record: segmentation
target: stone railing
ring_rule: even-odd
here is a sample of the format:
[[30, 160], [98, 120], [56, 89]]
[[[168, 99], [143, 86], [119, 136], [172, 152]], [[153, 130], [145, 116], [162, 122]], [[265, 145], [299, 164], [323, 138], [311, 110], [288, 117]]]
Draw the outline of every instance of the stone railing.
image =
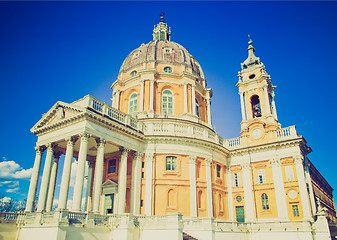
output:
[[0, 223], [14, 223], [16, 222], [19, 215], [19, 213], [13, 212], [0, 212]]
[[100, 101], [90, 95], [88, 95], [73, 104], [90, 109], [110, 119], [122, 124], [135, 130], [141, 132], [143, 132], [143, 123], [139, 121], [135, 118], [128, 114], [126, 114], [112, 107], [108, 104]]
[[[288, 126], [290, 127], [283, 128], [276, 130], [275, 135], [276, 133], [276, 139], [279, 140], [283, 140], [292, 139], [298, 137], [295, 126]], [[239, 148], [244, 146], [241, 140], [241, 137], [236, 137], [238, 138], [226, 139], [224, 141], [224, 146], [229, 149], [234, 149]]]
[[282, 140], [294, 138], [298, 137], [296, 130], [296, 128], [293, 124], [293, 126], [291, 126], [284, 128], [276, 130], [277, 139], [280, 140]]
[[198, 139], [206, 140], [218, 144], [223, 145], [223, 139], [218, 136], [214, 131], [206, 127], [199, 126], [195, 126], [186, 121], [186, 123], [180, 122], [173, 122], [175, 121], [170, 122], [164, 121], [166, 122], [145, 122], [144, 135], [160, 135], [179, 136]]

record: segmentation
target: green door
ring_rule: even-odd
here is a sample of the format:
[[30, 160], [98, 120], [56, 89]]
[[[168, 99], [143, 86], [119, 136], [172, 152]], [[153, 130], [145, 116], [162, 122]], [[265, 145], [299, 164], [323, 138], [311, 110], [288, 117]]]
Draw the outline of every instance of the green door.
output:
[[243, 208], [243, 206], [240, 206], [236, 207], [236, 218], [237, 222], [245, 222], [244, 206]]
[[105, 197], [105, 205], [106, 213], [104, 214], [113, 214], [113, 209], [114, 205], [113, 207], [114, 199], [114, 194], [106, 194]]

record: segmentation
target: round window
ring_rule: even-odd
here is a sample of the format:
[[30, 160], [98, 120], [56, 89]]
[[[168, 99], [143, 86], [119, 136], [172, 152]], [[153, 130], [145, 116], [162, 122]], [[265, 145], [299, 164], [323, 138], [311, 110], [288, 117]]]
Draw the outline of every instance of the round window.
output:
[[237, 196], [236, 199], [237, 202], [241, 202], [242, 201], [242, 197], [241, 196]]
[[172, 68], [170, 67], [165, 67], [164, 70], [165, 72], [170, 73], [172, 72]]
[[251, 74], [249, 77], [249, 79], [251, 79], [255, 78], [256, 75], [255, 74]]

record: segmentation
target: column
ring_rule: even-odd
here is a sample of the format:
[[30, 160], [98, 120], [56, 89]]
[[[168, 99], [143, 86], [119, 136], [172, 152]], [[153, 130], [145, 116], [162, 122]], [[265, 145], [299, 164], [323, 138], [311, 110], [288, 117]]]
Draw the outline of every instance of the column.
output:
[[27, 199], [26, 207], [25, 212], [31, 212], [33, 211], [34, 203], [36, 195], [37, 185], [38, 185], [40, 168], [41, 164], [41, 160], [43, 152], [43, 148], [40, 146], [36, 146], [35, 148], [36, 154], [30, 182], [30, 184]]
[[154, 112], [154, 84], [155, 80], [154, 79], [150, 79], [150, 107], [149, 111], [152, 112]]
[[277, 115], [276, 107], [274, 97], [272, 98], [272, 102], [273, 116], [274, 116], [276, 120], [278, 120]]
[[143, 109], [144, 103], [144, 81], [145, 80], [141, 79], [140, 84], [140, 92], [139, 107], [139, 111], [142, 112], [145, 110]]
[[270, 115], [271, 113], [270, 111], [271, 109], [269, 97], [268, 91], [268, 87], [266, 86], [265, 85], [264, 90], [266, 105], [266, 116]]
[[315, 198], [312, 185], [310, 173], [310, 163], [307, 161], [306, 160], [305, 167], [305, 177], [307, 184], [308, 182], [309, 190], [309, 194], [311, 206], [312, 214], [315, 215], [317, 211], [316, 206]]
[[196, 156], [190, 155], [189, 157], [189, 161], [190, 179], [190, 216], [193, 217], [197, 217], [197, 200], [196, 181]]
[[244, 101], [244, 93], [242, 92], [239, 93], [240, 95], [241, 111], [242, 113], [242, 121], [245, 121], [246, 119], [246, 111]]
[[93, 212], [98, 214], [99, 212], [101, 195], [102, 187], [103, 174], [104, 166], [104, 147], [106, 143], [106, 140], [102, 139], [97, 139], [96, 141], [98, 146], [95, 167], [94, 182], [93, 201], [92, 205], [93, 207]]
[[246, 218], [246, 222], [250, 222], [254, 220], [255, 219], [254, 210], [253, 197], [252, 184], [251, 167], [249, 163], [245, 163], [241, 165], [242, 167], [243, 187], [244, 187], [245, 207]]
[[47, 193], [48, 191], [49, 180], [50, 178], [51, 166], [53, 157], [54, 149], [55, 146], [54, 143], [49, 143], [47, 146], [47, 153], [44, 168], [41, 183], [39, 197], [37, 209], [38, 212], [45, 210]]
[[187, 88], [187, 84], [185, 81], [184, 86], [184, 113], [187, 113], [188, 111], [188, 93]]
[[77, 138], [72, 137], [68, 137], [70, 138], [64, 139], [67, 141], [67, 145], [65, 158], [64, 163], [62, 177], [60, 191], [58, 207], [60, 209], [66, 209], [67, 205], [68, 194], [70, 178], [71, 173], [71, 169], [73, 154], [74, 143], [76, 142]]
[[143, 153], [139, 152], [135, 152], [132, 164], [132, 177], [131, 196], [131, 202], [130, 213], [137, 215], [140, 213], [140, 200], [141, 180], [141, 166]]
[[212, 192], [212, 183], [211, 166], [212, 160], [210, 159], [206, 159], [206, 172], [207, 190], [207, 205], [208, 217], [213, 217], [213, 204], [212, 197], [213, 199]]
[[191, 103], [192, 109], [192, 114], [195, 115], [196, 115], [196, 109], [195, 94], [195, 89], [196, 85], [194, 82], [192, 85]]
[[52, 210], [52, 208], [54, 196], [56, 181], [57, 173], [59, 158], [60, 154], [54, 154], [54, 160], [52, 166], [51, 172], [49, 185], [48, 190], [47, 200], [46, 207], [46, 211], [48, 212]]
[[116, 99], [114, 103], [115, 103], [115, 108], [119, 110], [119, 102], [120, 94], [120, 90], [116, 90]]
[[125, 212], [126, 192], [127, 171], [127, 159], [129, 150], [127, 149], [122, 149], [121, 152], [122, 152], [121, 157], [119, 168], [118, 179], [118, 214], [121, 214]]
[[234, 209], [233, 202], [232, 185], [232, 175], [231, 170], [229, 166], [227, 166], [226, 171], [227, 188], [228, 194], [228, 203], [229, 219], [230, 221], [234, 221]]
[[300, 155], [295, 157], [295, 163], [300, 192], [300, 196], [301, 196], [303, 210], [304, 218], [302, 219], [307, 220], [308, 220], [312, 218], [310, 207], [309, 198], [305, 180], [303, 165], [303, 156]]
[[94, 164], [92, 161], [87, 161], [88, 163], [88, 176], [87, 181], [86, 196], [85, 201], [84, 210], [88, 212], [92, 210], [92, 200], [90, 203], [91, 190], [92, 176], [92, 172]]
[[85, 167], [87, 156], [88, 143], [90, 135], [86, 133], [82, 133], [81, 135], [80, 133], [81, 140], [78, 159], [78, 163], [76, 175], [74, 188], [73, 195], [73, 200], [72, 211], [75, 211], [80, 212], [81, 210], [81, 204], [83, 188], [84, 179]]
[[282, 172], [282, 168], [281, 164], [280, 159], [273, 159], [270, 161], [272, 167], [273, 177], [275, 192], [276, 201], [278, 214], [278, 218], [280, 218], [280, 220], [289, 220], [287, 208], [286, 196], [284, 186], [284, 184]]
[[152, 215], [152, 187], [153, 169], [153, 160], [154, 154], [152, 153], [147, 153], [146, 155], [145, 174], [146, 174], [145, 179], [145, 215], [150, 216]]
[[209, 97], [208, 95], [206, 99], [207, 105], [207, 114], [208, 124], [210, 125], [212, 124], [211, 119], [211, 111], [210, 106], [211, 108], [211, 102]]

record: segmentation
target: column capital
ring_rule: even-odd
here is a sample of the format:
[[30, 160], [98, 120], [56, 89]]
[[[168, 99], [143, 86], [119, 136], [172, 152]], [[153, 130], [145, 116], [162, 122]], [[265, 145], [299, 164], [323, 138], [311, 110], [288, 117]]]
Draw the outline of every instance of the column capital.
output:
[[133, 157], [139, 159], [140, 157], [141, 159], [144, 154], [143, 152], [139, 152], [135, 151], [134, 153], [133, 151]]
[[124, 156], [126, 155], [127, 156], [130, 151], [130, 149], [122, 147], [120, 147], [120, 151], [123, 157]]
[[146, 162], [153, 161], [154, 155], [154, 153], [145, 153], [146, 160], [145, 158], [145, 160]]
[[273, 158], [275, 159], [271, 159], [270, 162], [272, 167], [281, 167], [281, 162], [279, 158]]
[[302, 155], [296, 155], [298, 156], [294, 156], [295, 165], [296, 164], [303, 164], [304, 160], [304, 159]]
[[231, 170], [230, 167], [226, 166], [226, 172], [227, 174], [231, 174]]
[[189, 155], [189, 163], [191, 164], [195, 164], [196, 162], [197, 157], [194, 155]]
[[153, 83], [156, 82], [156, 79], [152, 78], [148, 80], [151, 82], [149, 83]]
[[78, 139], [78, 137], [76, 136], [72, 136], [65, 138], [65, 141], [67, 141], [67, 145], [74, 145], [75, 143]]
[[145, 79], [140, 79], [139, 83], [140, 81], [140, 84], [143, 84], [145, 81]]
[[46, 144], [47, 150], [48, 151], [54, 151], [54, 150], [56, 146], [56, 144], [52, 142], [53, 143], [50, 143]]
[[209, 166], [207, 167], [211, 166], [212, 160], [213, 159], [207, 158], [205, 159], [206, 165], [206, 167]]
[[81, 139], [81, 141], [89, 142], [88, 141], [91, 135], [87, 133], [83, 132], [84, 133], [80, 133], [79, 136]]
[[251, 168], [250, 163], [243, 163], [241, 164], [242, 170], [243, 171], [250, 171]]
[[95, 140], [97, 144], [98, 147], [104, 147], [107, 141], [105, 139], [101, 138], [96, 138]]
[[36, 152], [36, 154], [41, 155], [42, 155], [45, 149], [45, 147], [43, 146], [35, 146], [34, 148]]

